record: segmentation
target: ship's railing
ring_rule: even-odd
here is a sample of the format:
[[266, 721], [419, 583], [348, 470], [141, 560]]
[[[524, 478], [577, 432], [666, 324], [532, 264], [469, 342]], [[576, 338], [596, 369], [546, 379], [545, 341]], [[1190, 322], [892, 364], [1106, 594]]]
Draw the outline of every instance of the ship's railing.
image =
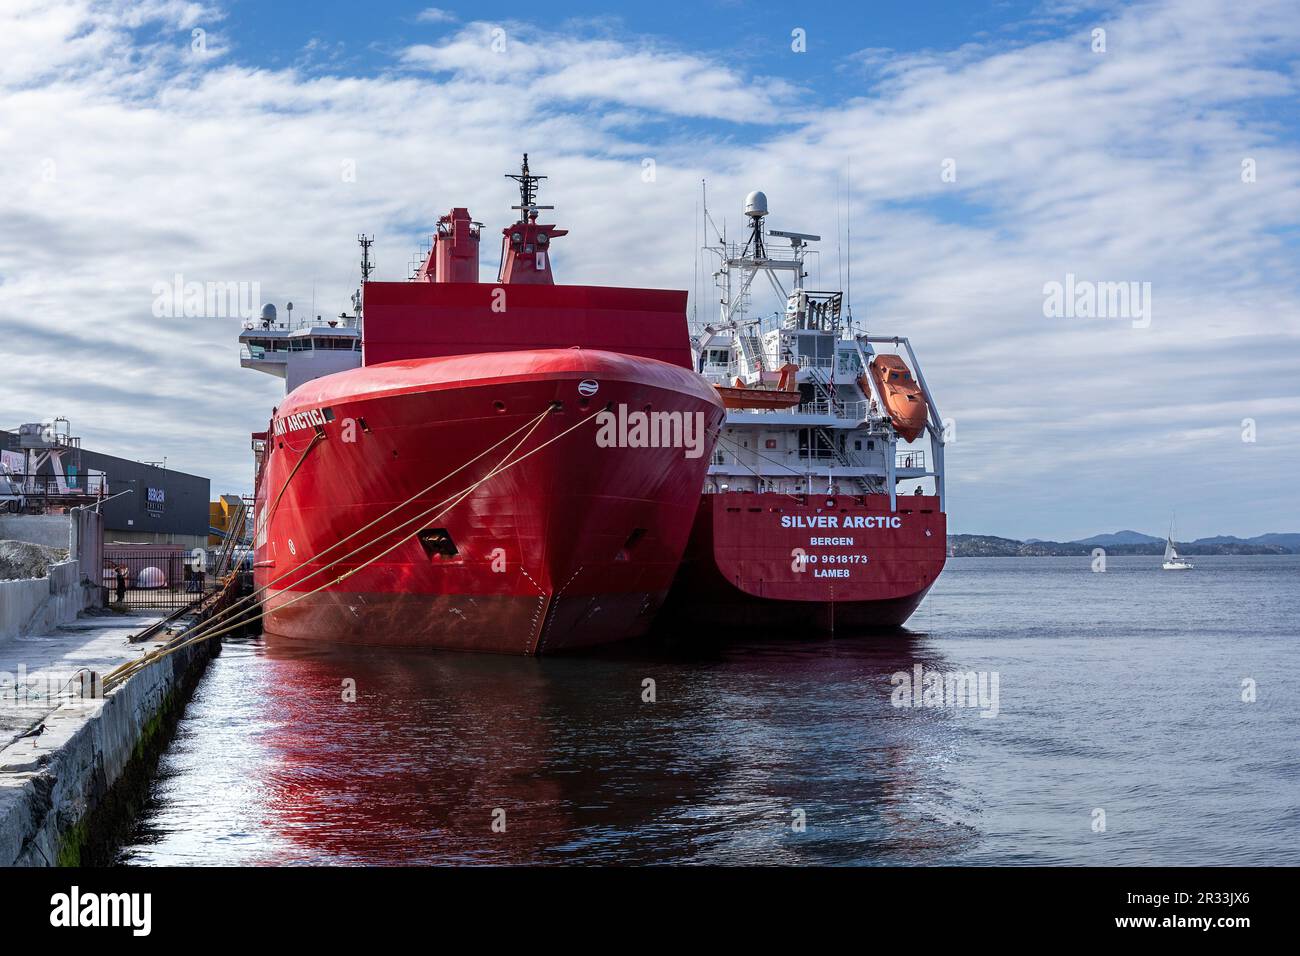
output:
[[268, 324], [264, 324], [259, 320], [246, 325], [245, 332], [265, 332], [269, 333], [292, 332], [313, 328], [360, 331], [355, 316], [348, 316], [331, 319], [337, 324], [330, 326], [323, 316], [309, 317], [305, 316], [296, 319], [291, 322], [276, 322]]
[[802, 448], [797, 455], [782, 455], [773, 458], [774, 453], [757, 454], [747, 449], [748, 454], [743, 456], [730, 449], [717, 448], [710, 461], [713, 466], [734, 467], [752, 474], [754, 470], [763, 471], [771, 466], [781, 469], [800, 471], [807, 468], [824, 469], [826, 463], [831, 462], [839, 469], [862, 470], [871, 474], [883, 474], [883, 465], [879, 459], [873, 461], [851, 451], [844, 451], [838, 455], [828, 447]]
[[722, 380], [729, 385], [737, 375], [737, 365], [734, 361], [730, 363], [704, 363], [702, 370], [702, 374], [711, 381], [716, 378]]
[[798, 365], [802, 368], [831, 368], [835, 362], [834, 357], [829, 356], [823, 357], [817, 357], [800, 354], [796, 360]]
[[748, 414], [778, 416], [803, 416], [833, 417], [840, 420], [856, 422], [862, 422], [866, 420], [868, 412], [868, 403], [863, 401], [835, 402], [815, 401], [781, 409], [743, 409]]
[[801, 449], [798, 464], [823, 463], [829, 461], [835, 461], [838, 467], [853, 469], [867, 469], [874, 473], [882, 470], [879, 461], [870, 462], [862, 456], [849, 451], [840, 451], [838, 455], [832, 448], [822, 446], [818, 447]]
[[[798, 257], [788, 247], [773, 245], [765, 249], [765, 258], [772, 261], [793, 262], [798, 261]], [[721, 247], [727, 260], [732, 261], [742, 260], [746, 255], [746, 244], [737, 242], [729, 242]]]
[[898, 452], [896, 456], [896, 468], [903, 469], [915, 469], [926, 470], [926, 455], [924, 451], [906, 451], [904, 452]]
[[11, 513], [44, 514], [58, 513], [72, 507], [92, 506], [108, 496], [108, 484], [106, 476], [100, 474], [64, 476], [62, 489], [57, 475], [2, 471], [0, 475], [0, 514]]
[[705, 494], [752, 491], [750, 492], [784, 494], [799, 496], [810, 494], [809, 485], [816, 490], [810, 493], [822, 498], [828, 495], [847, 495], [856, 497], [865, 494], [884, 494], [884, 475], [850, 475], [838, 474], [830, 478], [823, 473], [811, 475], [811, 482], [807, 477], [791, 476], [782, 477], [765, 476], [761, 479], [739, 475], [715, 475], [707, 479], [704, 489]]
[[815, 401], [798, 405], [799, 414], [823, 416], [830, 415], [842, 420], [861, 421], [866, 418], [868, 407], [866, 401], [833, 402], [821, 401]]
[[[71, 494], [96, 496], [107, 493], [108, 484], [106, 476], [100, 473], [63, 475], [51, 473], [29, 473], [5, 469], [0, 472], [0, 494], [50, 495]], [[60, 490], [60, 483], [66, 491]], [[4, 506], [0, 506], [1, 514]]]

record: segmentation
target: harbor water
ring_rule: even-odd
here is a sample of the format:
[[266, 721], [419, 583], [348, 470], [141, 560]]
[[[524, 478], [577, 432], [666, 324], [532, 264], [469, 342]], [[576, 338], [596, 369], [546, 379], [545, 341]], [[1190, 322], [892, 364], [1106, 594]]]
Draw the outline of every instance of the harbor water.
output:
[[[133, 865], [566, 863], [825, 864], [1300, 864], [1300, 769], [1294, 735], [1300, 720], [1300, 556], [1194, 557], [1196, 571], [1164, 574], [1156, 557], [1110, 557], [1105, 574], [1092, 572], [1090, 558], [953, 559], [902, 637], [674, 634], [671, 639], [589, 656], [533, 659], [449, 653], [309, 647], [264, 637], [228, 642], [208, 669], [158, 769], [144, 814], [119, 861]], [[927, 700], [921, 689], [935, 676], [974, 675]]]

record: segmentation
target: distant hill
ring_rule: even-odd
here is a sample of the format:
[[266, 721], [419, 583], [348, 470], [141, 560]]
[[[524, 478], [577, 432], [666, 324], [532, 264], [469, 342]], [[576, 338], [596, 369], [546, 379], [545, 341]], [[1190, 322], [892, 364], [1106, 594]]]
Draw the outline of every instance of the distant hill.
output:
[[1079, 539], [1068, 543], [1105, 547], [1117, 545], [1130, 545], [1159, 543], [1163, 546], [1164, 538], [1152, 536], [1131, 530], [1123, 530], [1118, 532], [1100, 534], [1084, 539]]
[[[1165, 540], [1128, 530], [1070, 542], [1056, 542], [1039, 540], [1025, 541], [987, 535], [948, 535], [949, 553], [959, 557], [1040, 556], [1086, 556], [1099, 546], [1111, 555], [1159, 555], [1163, 553]], [[1254, 555], [1300, 553], [1300, 534], [1273, 533], [1246, 539], [1224, 536], [1177, 543], [1179, 553], [1186, 555], [1208, 555], [1221, 554]]]
[[947, 539], [950, 553], [956, 556], [1018, 556], [1026, 545], [1022, 542], [1012, 539], [980, 535], [949, 535]]
[[1198, 539], [1193, 543], [1199, 545], [1276, 545], [1285, 548], [1293, 553], [1300, 553], [1300, 533], [1268, 533], [1245, 539], [1234, 536], [1220, 536]]

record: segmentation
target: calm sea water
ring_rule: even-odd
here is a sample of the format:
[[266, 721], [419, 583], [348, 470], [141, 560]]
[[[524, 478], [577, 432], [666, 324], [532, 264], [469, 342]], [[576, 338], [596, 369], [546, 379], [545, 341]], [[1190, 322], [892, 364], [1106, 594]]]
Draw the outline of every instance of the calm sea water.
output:
[[[161, 764], [146, 811], [120, 860], [130, 864], [644, 863], [895, 864], [1300, 864], [1300, 654], [1300, 557], [1198, 557], [1191, 573], [1162, 573], [1151, 558], [1111, 558], [1107, 574], [1091, 573], [1088, 559], [953, 559], [903, 637], [715, 639], [681, 634], [670, 647], [637, 647], [595, 657], [532, 660], [430, 652], [310, 651], [257, 640], [228, 643], [205, 675]], [[896, 707], [897, 674], [923, 672], [985, 674], [985, 698], [927, 707]], [[356, 681], [356, 702], [342, 701], [345, 680]], [[1247, 680], [1255, 682], [1255, 701], [1242, 701]], [[646, 679], [654, 680], [654, 703], [644, 701]], [[990, 697], [997, 673], [997, 714]]]

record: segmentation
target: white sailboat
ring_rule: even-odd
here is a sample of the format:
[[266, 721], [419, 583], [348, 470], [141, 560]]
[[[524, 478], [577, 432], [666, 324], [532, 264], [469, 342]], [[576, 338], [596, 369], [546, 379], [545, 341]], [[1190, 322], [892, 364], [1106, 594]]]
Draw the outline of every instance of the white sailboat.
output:
[[1176, 550], [1172, 536], [1172, 523], [1167, 540], [1162, 569], [1167, 571], [1174, 570], [1191, 570], [1194, 566], [1179, 555]]

